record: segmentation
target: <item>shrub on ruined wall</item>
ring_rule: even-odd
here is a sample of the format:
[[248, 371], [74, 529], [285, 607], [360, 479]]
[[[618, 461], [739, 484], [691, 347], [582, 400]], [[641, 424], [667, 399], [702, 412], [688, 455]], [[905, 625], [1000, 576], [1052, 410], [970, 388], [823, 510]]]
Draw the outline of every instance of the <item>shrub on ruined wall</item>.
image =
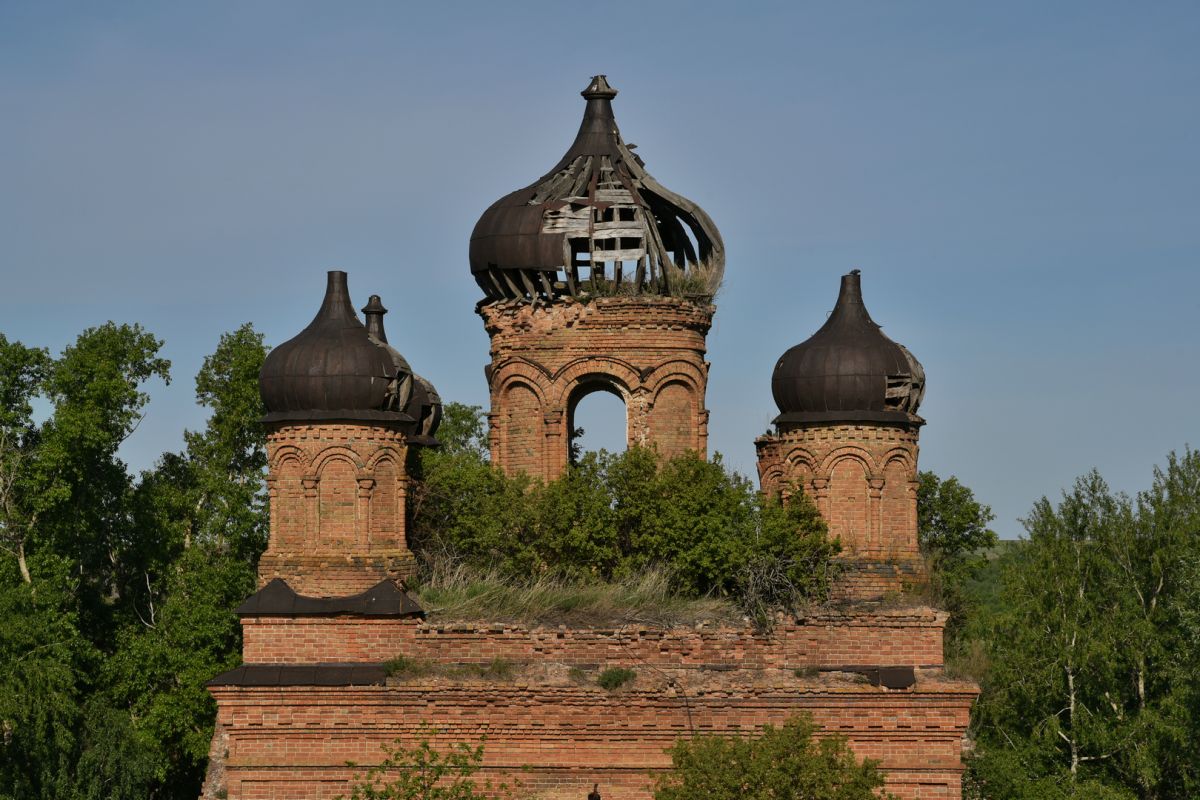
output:
[[654, 800], [689, 800], [702, 797], [708, 800], [890, 800], [896, 800], [893, 795], [878, 792], [884, 785], [883, 774], [871, 760], [858, 761], [842, 737], [832, 736], [815, 739], [816, 726], [808, 715], [800, 715], [778, 728], [767, 724], [756, 738], [707, 736], [678, 740], [671, 750], [672, 770], [656, 781]]
[[718, 454], [709, 462], [691, 453], [663, 461], [652, 449], [632, 448], [623, 454], [587, 453], [559, 479], [545, 485], [525, 477], [510, 478], [487, 463], [478, 411], [451, 403], [446, 410], [450, 428], [442, 449], [422, 452], [413, 488], [410, 543], [419, 556], [456, 558], [517, 577], [550, 574], [583, 580], [616, 580], [654, 567], [669, 569], [675, 591], [694, 596], [711, 594], [736, 598], [756, 617], [824, 595], [830, 581], [830, 562], [838, 547], [827, 539], [825, 525], [812, 503], [801, 494], [785, 504], [762, 496], [748, 479], [726, 469]]

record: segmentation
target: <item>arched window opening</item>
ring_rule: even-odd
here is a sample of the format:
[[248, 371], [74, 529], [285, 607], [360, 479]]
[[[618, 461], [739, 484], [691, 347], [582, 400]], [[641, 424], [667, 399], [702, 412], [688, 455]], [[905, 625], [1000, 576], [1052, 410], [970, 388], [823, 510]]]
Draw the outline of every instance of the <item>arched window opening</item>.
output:
[[582, 388], [572, 401], [569, 420], [570, 434], [570, 463], [576, 463], [585, 453], [605, 450], [611, 453], [625, 452], [627, 444], [627, 410], [623, 399], [615, 388], [602, 384]]

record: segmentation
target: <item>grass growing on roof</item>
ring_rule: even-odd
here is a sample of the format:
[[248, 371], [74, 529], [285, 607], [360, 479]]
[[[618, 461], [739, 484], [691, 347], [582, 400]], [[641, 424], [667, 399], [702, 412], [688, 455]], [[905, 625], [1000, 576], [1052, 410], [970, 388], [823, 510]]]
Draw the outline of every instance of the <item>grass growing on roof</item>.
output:
[[669, 573], [662, 569], [649, 569], [615, 581], [592, 581], [544, 575], [513, 579], [493, 570], [483, 570], [458, 562], [443, 560], [429, 564], [422, 583], [413, 590], [430, 620], [508, 622], [532, 625], [616, 626], [631, 624], [666, 627], [704, 622], [737, 624], [743, 620], [742, 614], [732, 602], [716, 598], [690, 598], [672, 590]]

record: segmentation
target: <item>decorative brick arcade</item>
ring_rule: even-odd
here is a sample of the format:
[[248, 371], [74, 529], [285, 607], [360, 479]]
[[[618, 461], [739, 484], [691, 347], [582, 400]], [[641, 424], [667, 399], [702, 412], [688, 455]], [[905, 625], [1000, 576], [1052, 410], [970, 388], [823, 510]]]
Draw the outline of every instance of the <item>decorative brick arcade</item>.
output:
[[[480, 779], [521, 783], [525, 797], [583, 800], [596, 782], [604, 800], [649, 800], [653, 776], [671, 765], [666, 751], [678, 737], [706, 734], [746, 736], [805, 711], [827, 732], [844, 735], [856, 754], [880, 760], [890, 790], [906, 800], [961, 797], [962, 750], [976, 685], [944, 675], [944, 613], [924, 606], [870, 602], [919, 574], [916, 544], [917, 408], [925, 378], [912, 355], [880, 334], [861, 306], [857, 273], [844, 279], [839, 308], [816, 336], [785, 354], [775, 372], [776, 433], [756, 440], [764, 491], [810, 491], [855, 568], [838, 590], [843, 600], [779, 622], [769, 634], [724, 621], [666, 628], [632, 624], [608, 628], [530, 627], [494, 621], [428, 620], [399, 580], [413, 565], [404, 538], [407, 448], [435, 442], [437, 395], [385, 341], [377, 297], [363, 326], [350, 307], [343, 273], [333, 273], [322, 312], [300, 336], [271, 352], [260, 381], [267, 406], [271, 539], [260, 565], [260, 590], [239, 607], [245, 663], [209, 683], [219, 710], [203, 797], [207, 800], [324, 800], [348, 793], [353, 775], [382, 760], [381, 744], [413, 745], [432, 725], [438, 746], [487, 740]], [[665, 455], [707, 447], [705, 338], [724, 261], [721, 238], [703, 210], [655, 182], [619, 137], [610, 104], [616, 93], [599, 75], [583, 93], [589, 104], [576, 142], [552, 172], [485, 211], [472, 237], [471, 270], [488, 297], [478, 308], [491, 337], [492, 451], [496, 466], [549, 478], [565, 469], [574, 405], [590, 390], [614, 391], [627, 403], [630, 442], [656, 445]], [[608, 666], [634, 669], [636, 680], [611, 692], [598, 687], [596, 676]], [[424, 669], [389, 675], [385, 663], [401, 656]], [[509, 669], [487, 670], [499, 658]]]
[[510, 473], [525, 472], [551, 481], [567, 467], [575, 407], [582, 398], [593, 391], [607, 391], [621, 398], [626, 408], [628, 444], [653, 446], [666, 458], [688, 451], [706, 454], [708, 412], [704, 405], [708, 370], [705, 340], [715, 308], [707, 303], [671, 297], [599, 297], [586, 302], [568, 299], [544, 307], [518, 301], [495, 302], [479, 307], [491, 340], [491, 362], [487, 371], [491, 392], [490, 432], [493, 461]]
[[405, 537], [408, 440], [403, 432], [387, 426], [345, 423], [304, 424], [278, 423], [271, 425], [267, 437], [269, 471], [267, 481], [270, 503], [270, 539], [259, 565], [259, 585], [280, 577], [301, 594], [330, 597], [359, 593], [387, 578], [400, 579], [412, 576], [416, 562]]

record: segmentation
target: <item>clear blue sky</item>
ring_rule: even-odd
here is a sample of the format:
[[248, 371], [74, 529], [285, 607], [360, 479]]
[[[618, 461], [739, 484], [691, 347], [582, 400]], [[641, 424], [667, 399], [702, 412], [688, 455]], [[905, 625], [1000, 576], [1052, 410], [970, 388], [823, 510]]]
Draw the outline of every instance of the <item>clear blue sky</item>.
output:
[[450, 399], [486, 405], [487, 338], [472, 308], [480, 295], [468, 272], [467, 236], [485, 206], [552, 167], [571, 140], [584, 106], [577, 93], [600, 71], [618, 88], [617, 119], [658, 180], [705, 206], [724, 234], [729, 266], [710, 343], [711, 446], [743, 472], [754, 473], [753, 441], [774, 415], [769, 376], [777, 355], [818, 328], [834, 301], [840, 273], [861, 267], [868, 307], [889, 334], [915, 352], [929, 372], [921, 466], [961, 478], [996, 509], [1000, 534], [1015, 537], [1032, 502], [1095, 466], [1118, 488], [1137, 491], [1169, 450], [1200, 444], [1200, 145], [1200, 5], [1193, 3], [478, 3], [20, 3], [0, 1], [0, 329], [9, 337], [59, 350], [83, 328], [110, 319], [141, 322], [165, 341], [175, 381], [153, 387], [148, 416], [124, 452], [134, 466], [146, 466], [204, 419], [193, 403], [192, 377], [220, 334], [250, 320], [276, 345], [300, 330], [316, 310], [326, 268], [347, 269], [356, 302], [378, 291], [389, 308], [390, 339]]

